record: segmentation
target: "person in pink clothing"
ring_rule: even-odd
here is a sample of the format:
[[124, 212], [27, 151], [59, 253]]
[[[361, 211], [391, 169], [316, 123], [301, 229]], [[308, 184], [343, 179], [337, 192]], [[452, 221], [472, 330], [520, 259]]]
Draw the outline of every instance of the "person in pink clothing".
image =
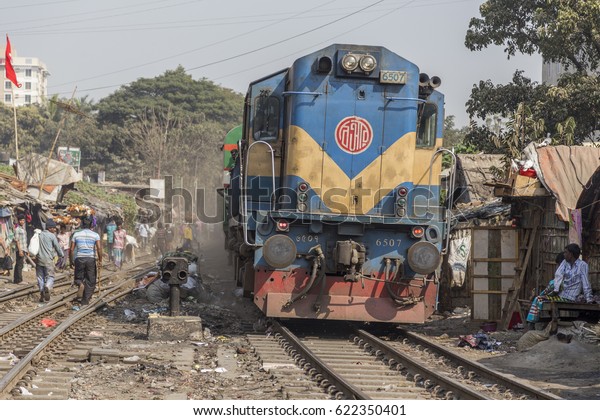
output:
[[122, 269], [123, 254], [126, 242], [126, 238], [127, 234], [125, 229], [122, 228], [122, 223], [119, 222], [116, 229], [113, 234], [113, 252], [114, 262], [118, 269]]
[[63, 252], [63, 257], [60, 258], [56, 264], [56, 268], [60, 270], [66, 270], [69, 259], [70, 237], [71, 233], [67, 229], [66, 225], [63, 223], [59, 224], [60, 228], [60, 233], [56, 234], [59, 244], [59, 245]]

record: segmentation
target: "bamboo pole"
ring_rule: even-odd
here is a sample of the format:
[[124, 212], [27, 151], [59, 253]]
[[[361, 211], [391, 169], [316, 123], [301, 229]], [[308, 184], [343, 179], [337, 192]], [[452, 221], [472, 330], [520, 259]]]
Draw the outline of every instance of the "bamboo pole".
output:
[[11, 90], [12, 94], [11, 95], [13, 108], [14, 122], [15, 141], [16, 157], [17, 162], [19, 159], [19, 155], [18, 134], [18, 129], [16, 107], [15, 98], [14, 85], [11, 81]]
[[[58, 139], [62, 130], [63, 125], [67, 115], [68, 115], [68, 111], [65, 110], [65, 112], [59, 123], [59, 127], [56, 135], [50, 150], [45, 168], [44, 174], [41, 183], [39, 187], [38, 199], [40, 199], [46, 178], [48, 173], [50, 162], [52, 158], [53, 152], [56, 145]], [[69, 106], [72, 103], [77, 87], [75, 86], [71, 97], [69, 101]]]

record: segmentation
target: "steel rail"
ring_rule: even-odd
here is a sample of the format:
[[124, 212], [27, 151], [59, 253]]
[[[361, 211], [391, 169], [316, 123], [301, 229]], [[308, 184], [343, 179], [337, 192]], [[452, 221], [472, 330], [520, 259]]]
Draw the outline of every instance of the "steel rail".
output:
[[[108, 295], [132, 282], [135, 278], [135, 276], [131, 276], [102, 293], [95, 301], [86, 308], [71, 315], [64, 321], [56, 327], [54, 331], [33, 349], [4, 375], [0, 381], [0, 395], [5, 394], [7, 390], [16, 384], [20, 379], [32, 367], [32, 363], [38, 355], [42, 352], [65, 331], [86, 316], [107, 304], [127, 294], [131, 293], [134, 285], [115, 295], [107, 299]], [[53, 305], [41, 308], [47, 311], [49, 307], [57, 307], [66, 303], [65, 298]], [[147, 264], [147, 262], [131, 268], [134, 273], [139, 266]], [[66, 297], [77, 292], [75, 291], [65, 296]], [[139, 272], [136, 276], [140, 275]]]
[[358, 339], [363, 340], [365, 343], [386, 356], [389, 361], [394, 360], [405, 368], [414, 375], [420, 375], [425, 380], [432, 380], [446, 392], [452, 392], [454, 396], [460, 399], [481, 400], [488, 400], [489, 398], [483, 394], [472, 389], [450, 378], [440, 374], [426, 367], [420, 362], [390, 346], [390, 345], [369, 333], [363, 330], [356, 330], [355, 333]]
[[[38, 291], [38, 286], [36, 282], [31, 284], [27, 284], [0, 294], [0, 303], [11, 300], [16, 298], [21, 297], [27, 296]], [[70, 279], [72, 275], [72, 271], [68, 272], [64, 272], [58, 274], [55, 278], [54, 288], [63, 287], [71, 284]], [[104, 264], [102, 268], [108, 268], [111, 264]], [[109, 276], [111, 274], [105, 274], [105, 276]]]
[[349, 399], [364, 400], [372, 399], [365, 393], [348, 382], [318, 357], [287, 328], [275, 321], [272, 328], [281, 335], [283, 339], [289, 342], [293, 347], [305, 360], [313, 368], [326, 380]]
[[[46, 305], [39, 308], [20, 317], [4, 327], [0, 328], [0, 338], [12, 330], [41, 315], [47, 312], [50, 312], [55, 309], [66, 304], [72, 303], [68, 299], [77, 293], [77, 290], [74, 290], [61, 295], [60, 296], [59, 300], [49, 305]], [[114, 274], [108, 274], [103, 277], [104, 280], [112, 276]], [[134, 272], [137, 271], [137, 266], [130, 269]], [[133, 274], [132, 277], [136, 277]]]
[[[11, 300], [16, 298], [21, 297], [27, 296], [38, 291], [38, 287], [37, 282], [33, 284], [24, 285], [16, 289], [13, 289], [4, 293], [0, 294], [0, 303]], [[68, 284], [69, 281], [63, 282], [64, 278], [67, 274], [66, 273], [60, 275], [56, 277], [54, 287], [60, 287]], [[56, 280], [61, 280], [57, 282]]]
[[463, 358], [442, 346], [436, 343], [430, 341], [412, 332], [402, 329], [397, 330], [402, 335], [418, 344], [432, 348], [439, 354], [460, 365], [467, 369], [472, 371], [479, 375], [492, 380], [500, 385], [512, 390], [517, 391], [539, 400], [562, 400], [559, 396], [531, 386], [520, 381], [493, 370], [480, 363]]
[[34, 319], [39, 316], [65, 305], [65, 299], [71, 295], [77, 293], [74, 291], [69, 294], [61, 296], [61, 299], [49, 305], [46, 305], [39, 308], [22, 316], [5, 326], [0, 329], [0, 339], [5, 335], [20, 326]]

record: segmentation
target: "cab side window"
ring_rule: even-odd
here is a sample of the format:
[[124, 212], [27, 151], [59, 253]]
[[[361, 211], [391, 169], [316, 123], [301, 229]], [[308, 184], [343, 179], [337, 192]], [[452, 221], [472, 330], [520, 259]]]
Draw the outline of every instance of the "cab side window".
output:
[[427, 148], [435, 146], [437, 126], [437, 108], [435, 104], [429, 103], [420, 103], [418, 109], [417, 135], [416, 142], [416, 147]]
[[255, 109], [253, 123], [253, 136], [254, 140], [272, 141], [277, 140], [279, 129], [279, 123], [280, 103], [279, 98], [275, 97], [269, 95], [269, 92], [261, 92], [260, 96], [255, 99], [254, 108]]

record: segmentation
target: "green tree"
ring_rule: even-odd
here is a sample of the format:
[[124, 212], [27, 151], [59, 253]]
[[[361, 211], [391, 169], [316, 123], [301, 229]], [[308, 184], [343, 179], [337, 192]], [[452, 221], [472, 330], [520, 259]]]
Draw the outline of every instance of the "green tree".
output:
[[471, 19], [464, 44], [471, 50], [481, 50], [490, 45], [503, 45], [509, 57], [519, 52], [526, 54], [540, 53], [545, 60], [559, 62], [569, 66], [573, 66], [579, 71], [597, 68], [600, 61], [600, 41], [599, 37], [600, 19], [600, 3], [596, 0], [488, 0], [480, 6], [481, 17]]
[[[17, 108], [17, 124], [19, 148], [19, 155], [30, 152], [39, 152], [49, 139], [56, 125], [47, 119], [45, 107], [36, 105], [30, 105]], [[0, 104], [0, 143], [4, 148], [10, 152], [11, 156], [16, 157], [13, 109]]]
[[56, 146], [63, 146], [78, 147], [82, 150], [81, 163], [82, 167], [86, 173], [96, 173], [102, 170], [106, 170], [109, 162], [110, 162], [112, 139], [110, 135], [113, 131], [108, 127], [100, 128], [94, 116], [90, 114], [86, 117], [76, 114], [68, 114]]
[[468, 127], [463, 127], [458, 130], [455, 126], [455, 115], [450, 115], [445, 117], [444, 124], [444, 140], [443, 144], [445, 148], [451, 149], [452, 147], [456, 147], [463, 144], [466, 135], [468, 131]]
[[[490, 80], [474, 85], [469, 99], [466, 104], [468, 113], [472, 120], [485, 121], [496, 116], [506, 120], [512, 115], [521, 103], [526, 104], [535, 120], [544, 119], [547, 132], [554, 138], [557, 143], [562, 143], [561, 128], [568, 124], [572, 132], [572, 141], [577, 144], [594, 139], [595, 131], [600, 128], [598, 120], [600, 116], [600, 85], [598, 77], [592, 75], [576, 74], [565, 74], [559, 81], [557, 86], [536, 83], [523, 76], [522, 71], [516, 71], [511, 84], [503, 85], [494, 85]], [[492, 135], [499, 134], [489, 124], [484, 126], [474, 123], [466, 137], [467, 143], [488, 152], [495, 148], [492, 142]]]
[[152, 177], [160, 177], [167, 174], [175, 175], [171, 170], [180, 168], [181, 158], [185, 158], [185, 152], [186, 146], [182, 131], [183, 120], [174, 116], [170, 106], [164, 112], [151, 109], [146, 111], [133, 120], [128, 121], [125, 128], [128, 135], [128, 139], [139, 156], [146, 164]]
[[[126, 166], [130, 169], [124, 175], [130, 178], [136, 174], [139, 181], [158, 175], [160, 167], [160, 175], [193, 176], [194, 168], [207, 166], [205, 162], [219, 150], [215, 147], [215, 153], [208, 144], [218, 139], [219, 144], [229, 128], [242, 122], [243, 96], [228, 89], [222, 88], [205, 79], [195, 81], [181, 66], [152, 79], [139, 79], [99, 102], [98, 107], [98, 121], [101, 127], [113, 127], [113, 139], [111, 149], [115, 155], [115, 164], [120, 167], [110, 171], [114, 174]], [[213, 171], [207, 174], [209, 178], [213, 177]]]
[[237, 124], [241, 121], [241, 112], [243, 104], [243, 96], [228, 89], [220, 87], [205, 79], [196, 81], [180, 66], [174, 70], [170, 70], [155, 78], [141, 78], [127, 86], [122, 87], [112, 94], [98, 103], [99, 121], [103, 124], [110, 123], [124, 126], [127, 121], [138, 118], [148, 110], [166, 110], [170, 107], [175, 118], [185, 116], [193, 123], [201, 122], [205, 120], [215, 121], [231, 126]]
[[520, 158], [521, 152], [529, 142], [535, 141], [543, 137], [545, 130], [544, 121], [540, 119], [536, 120], [533, 116], [529, 107], [523, 103], [519, 103], [515, 112], [510, 118], [507, 125], [507, 129], [499, 134], [493, 137], [495, 145], [499, 149], [504, 151], [506, 156], [512, 159]]
[[185, 137], [193, 140], [189, 144], [190, 149], [186, 158], [192, 179], [197, 180], [196, 186], [212, 189], [222, 185], [222, 167], [223, 153], [221, 149], [225, 135], [231, 127], [225, 127], [221, 124], [215, 122], [207, 121], [200, 124], [191, 125], [187, 127], [184, 133]]
[[[576, 144], [593, 139], [600, 126], [600, 80], [595, 69], [599, 66], [600, 52], [600, 3], [596, 0], [526, 0], [518, 2], [510, 0], [488, 0], [480, 6], [481, 17], [471, 19], [464, 44], [473, 51], [483, 49], [490, 45], [503, 45], [509, 57], [518, 52], [528, 54], [541, 53], [545, 60], [558, 62], [575, 69], [576, 73], [563, 75], [556, 86], [533, 83], [519, 71], [515, 72], [512, 82], [506, 85], [495, 85], [490, 81], [482, 81], [473, 87], [467, 106], [467, 110], [472, 119], [486, 120], [491, 117], [506, 119], [516, 112], [519, 104], [523, 104], [531, 113], [532, 121], [543, 120], [547, 131], [556, 143], [571, 142]], [[493, 136], [500, 134], [487, 126], [474, 122], [465, 142], [488, 151], [498, 148], [491, 140]]]
[[[71, 100], [54, 96], [41, 104], [17, 108], [20, 154], [36, 152], [47, 156], [60, 130], [56, 146], [80, 147], [82, 152], [81, 166], [85, 174], [93, 175], [103, 169], [110, 179], [130, 183], [147, 182], [148, 178], [156, 176], [159, 162], [161, 167], [161, 175], [172, 175], [185, 178], [189, 186], [206, 183], [214, 185], [220, 181], [221, 173], [213, 168], [221, 166], [221, 153], [218, 147], [228, 129], [240, 123], [242, 118], [243, 96], [205, 79], [193, 80], [181, 66], [155, 78], [138, 80], [116, 91], [96, 104], [86, 96]], [[0, 104], [0, 144], [14, 156], [14, 124], [12, 108]]]

